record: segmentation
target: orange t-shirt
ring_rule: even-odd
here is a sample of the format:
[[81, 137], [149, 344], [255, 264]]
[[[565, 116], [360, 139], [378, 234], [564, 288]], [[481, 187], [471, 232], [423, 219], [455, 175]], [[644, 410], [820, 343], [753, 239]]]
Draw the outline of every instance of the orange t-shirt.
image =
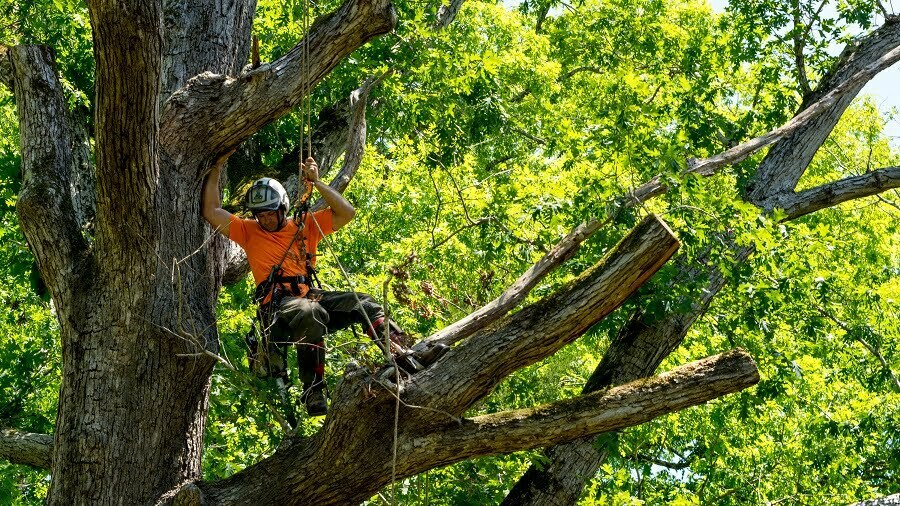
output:
[[[282, 276], [307, 276], [305, 261], [300, 255], [299, 241], [305, 241], [306, 252], [311, 253], [311, 264], [315, 266], [317, 245], [324, 235], [333, 233], [333, 213], [331, 209], [326, 209], [307, 214], [304, 221], [305, 226], [296, 241], [291, 244], [298, 227], [292, 219], [287, 219], [285, 225], [275, 233], [264, 230], [255, 219], [242, 219], [232, 214], [229, 230], [229, 238], [243, 248], [247, 255], [252, 274], [257, 285], [267, 279], [273, 266], [279, 262], [290, 244], [290, 248], [282, 263]], [[299, 295], [305, 295], [306, 288], [300, 288], [304, 293]]]

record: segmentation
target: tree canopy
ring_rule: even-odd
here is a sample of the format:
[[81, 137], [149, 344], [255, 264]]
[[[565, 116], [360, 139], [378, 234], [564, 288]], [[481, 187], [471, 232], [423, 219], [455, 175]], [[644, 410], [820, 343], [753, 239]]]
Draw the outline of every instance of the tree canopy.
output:
[[[739, 347], [754, 357], [761, 378], [757, 386], [629, 428], [586, 438], [597, 465], [576, 497], [579, 504], [843, 504], [895, 493], [900, 487], [900, 324], [900, 148], [884, 131], [898, 113], [856, 93], [871, 76], [900, 59], [900, 20], [879, 1], [737, 2], [718, 14], [700, 0], [584, 0], [572, 4], [529, 0], [518, 5], [473, 1], [445, 4], [396, 0], [397, 27], [349, 54], [313, 88], [311, 99], [316, 140], [326, 146], [330, 127], [346, 137], [347, 97], [363, 85], [364, 151], [316, 149], [337, 155], [322, 165], [333, 177], [350, 156], [362, 156], [344, 194], [359, 210], [353, 223], [324, 242], [320, 277], [338, 290], [352, 288], [376, 295], [404, 327], [428, 337], [488, 304], [579, 225], [598, 220], [573, 256], [536, 284], [522, 304], [536, 304], [572, 285], [652, 215], [661, 217], [682, 244], [678, 254], [614, 311], [553, 355], [515, 371], [464, 412], [471, 419], [568, 399], [614, 386]], [[54, 431], [62, 371], [59, 322], [14, 209], [23, 184], [17, 105], [9, 86], [0, 86], [0, 301], [0, 426], [43, 435]], [[213, 369], [203, 447], [202, 478], [210, 482], [227, 478], [272, 454], [287, 438], [266, 393], [248, 388], [243, 342], [254, 312], [251, 279], [237, 276], [220, 291], [215, 313], [222, 355], [239, 367]], [[24, 44], [48, 44], [80, 142], [93, 155], [97, 108], [92, 29], [87, 6], [73, 0], [39, 0], [0, 7], [0, 51]], [[531, 450], [464, 461], [402, 478], [369, 499], [374, 504], [489, 504], [510, 501], [522, 474], [554, 469], [554, 451]], [[224, 199], [237, 209], [245, 182], [259, 174], [295, 174], [304, 120], [300, 109], [282, 115], [245, 141], [229, 163]], [[303, 3], [259, 0], [253, 25], [263, 63], [285, 57], [303, 36]], [[0, 461], [0, 503], [41, 503], [50, 483], [46, 469]], [[328, 382], [333, 392], [349, 367], [380, 365], [379, 350], [351, 331], [329, 336]], [[605, 372], [605, 364], [626, 360], [640, 331], [677, 328], [681, 337], [658, 338], [671, 348], [635, 378]], [[713, 157], [777, 129], [824, 99], [831, 108], [772, 145], [720, 163]], [[301, 418], [296, 434], [314, 438], [323, 420]], [[328, 0], [312, 5], [314, 17], [337, 10], [342, 2]], [[7, 67], [0, 63], [0, 83], [9, 84]], [[94, 242], [89, 215], [82, 235]]]

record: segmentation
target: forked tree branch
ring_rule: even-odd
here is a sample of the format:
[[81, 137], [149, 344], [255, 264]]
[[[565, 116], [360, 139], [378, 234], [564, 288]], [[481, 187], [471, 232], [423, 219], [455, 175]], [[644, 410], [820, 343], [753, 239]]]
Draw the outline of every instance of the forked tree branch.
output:
[[45, 469], [49, 469], [51, 465], [51, 449], [53, 445], [53, 436], [44, 434], [22, 432], [14, 429], [0, 429], [0, 457], [12, 463], [28, 465]]
[[[691, 305], [687, 312], [671, 309], [661, 316], [636, 311], [613, 339], [600, 362], [585, 384], [582, 393], [586, 394], [651, 376], [664, 359], [679, 346], [696, 319], [704, 314], [712, 300], [726, 284], [726, 277], [707, 259], [696, 260], [682, 251], [676, 259], [674, 269], [677, 274], [668, 282], [667, 287], [688, 286], [692, 288], [670, 303], [675, 308]], [[548, 462], [540, 469], [532, 465], [505, 498], [503, 505], [543, 504], [551, 500], [561, 504], [572, 504], [577, 500], [585, 482], [593, 476], [606, 457], [606, 451], [595, 449], [592, 436], [546, 449]], [[746, 248], [739, 248], [735, 253], [735, 262], [742, 262], [752, 250]]]
[[[846, 99], [852, 99], [861, 87], [879, 72], [891, 66], [900, 59], [900, 47], [896, 47], [873, 63], [867, 66], [827, 93], [816, 102], [805, 108], [784, 125], [765, 134], [740, 144], [719, 154], [700, 160], [692, 160], [686, 172], [710, 177], [723, 167], [740, 162], [758, 151], [779, 141], [786, 141], [797, 132], [818, 122], [819, 118], [827, 117], [827, 122], [838, 121], [832, 117], [834, 105]], [[642, 202], [666, 192], [666, 186], [659, 175], [632, 191], [632, 196], [635, 201]], [[767, 193], [766, 198], [772, 195]]]
[[814, 92], [806, 96], [792, 122], [803, 116], [810, 114], [816, 118], [809, 118], [772, 147], [766, 157], [761, 163], [747, 189], [747, 195], [750, 201], [761, 207], [771, 209], [772, 205], [767, 205], [767, 199], [793, 190], [813, 158], [853, 99], [871, 78], [900, 59], [900, 21], [889, 18], [882, 26], [858, 40], [847, 45], [833, 68], [828, 72]]
[[[532, 288], [563, 262], [574, 255], [581, 243], [609, 221], [593, 219], [577, 227], [559, 242], [552, 250], [521, 276], [500, 296], [469, 316], [441, 330], [427, 339], [427, 343], [440, 342], [451, 344], [463, 339], [500, 318], [526, 297]], [[900, 58], [900, 48], [897, 48], [853, 76], [782, 126], [763, 135], [708, 158], [692, 162], [686, 172], [710, 176], [725, 166], [741, 161], [757, 151], [786, 138], [827, 111], [830, 105], [859, 82], [868, 80], [875, 74]], [[621, 206], [632, 207], [667, 192], [667, 187], [659, 175], [630, 192], [628, 196], [618, 198]], [[847, 200], [864, 196], [860, 190], [855, 197], [849, 192]], [[888, 182], [882, 191], [891, 187]], [[424, 342], [419, 348], [426, 347]]]
[[[773, 148], [766, 159], [775, 174], [792, 163], [792, 150], [797, 142], [820, 138], [821, 123], [836, 122], [842, 109], [828, 108], [823, 104], [842, 95], [855, 96], [857, 91], [848, 81], [865, 81], [897, 58], [896, 50], [888, 57], [900, 42], [894, 41], [900, 33], [896, 28], [888, 26], [867, 37], [863, 43], [845, 52], [855, 58], [845, 57], [810, 99], [811, 105], [808, 109], [819, 109], [818, 114], [836, 116], [819, 121], [816, 115], [801, 113], [779, 129], [701, 162], [695, 162], [689, 168], [707, 176], [726, 164], [742, 160], [755, 151], [777, 141], [778, 149]], [[645, 322], [642, 314], [637, 314], [622, 330], [605, 355], [585, 389], [600, 388], [652, 373], [661, 361], [679, 343], [694, 320], [705, 311], [706, 305], [724, 284], [717, 270], [712, 268], [710, 286], [704, 297], [705, 301], [685, 315], [672, 311], [652, 323]], [[604, 457], [592, 448], [590, 440], [584, 439], [547, 449], [550, 459], [545, 470], [530, 469], [516, 485], [503, 504], [541, 504], [551, 498], [561, 504], [573, 504], [587, 479], [594, 473]], [[659, 176], [635, 190], [625, 205], [633, 205], [666, 192]], [[760, 195], [765, 198], [771, 195], [761, 190]], [[750, 251], [742, 251], [739, 256], [746, 256]]]
[[[457, 342], [494, 321], [510, 310], [527, 295], [536, 284], [560, 264], [575, 254], [580, 244], [606, 223], [595, 219], [582, 224], [565, 237], [546, 255], [523, 275], [499, 297], [477, 311], [428, 338], [428, 342]], [[829, 104], [849, 89], [859, 80], [866, 80], [900, 57], [900, 47], [857, 74], [785, 124], [763, 135], [708, 158], [692, 162], [686, 172], [710, 176], [725, 166], [739, 162], [754, 153], [788, 136], [826, 111]], [[666, 192], [667, 186], [659, 175], [631, 191], [628, 196], [619, 197], [620, 205], [629, 207], [638, 205]]]

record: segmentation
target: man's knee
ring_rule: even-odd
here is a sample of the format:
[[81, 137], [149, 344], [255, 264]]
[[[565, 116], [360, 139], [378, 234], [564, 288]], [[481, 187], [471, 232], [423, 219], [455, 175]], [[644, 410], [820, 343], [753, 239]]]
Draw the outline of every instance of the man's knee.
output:
[[375, 300], [372, 296], [364, 293], [359, 293], [359, 309], [371, 319], [381, 315], [383, 311], [382, 307]]
[[283, 300], [278, 312], [278, 317], [290, 330], [295, 340], [309, 342], [320, 341], [323, 337], [328, 324], [329, 316], [325, 310], [317, 303], [301, 297], [291, 297]]

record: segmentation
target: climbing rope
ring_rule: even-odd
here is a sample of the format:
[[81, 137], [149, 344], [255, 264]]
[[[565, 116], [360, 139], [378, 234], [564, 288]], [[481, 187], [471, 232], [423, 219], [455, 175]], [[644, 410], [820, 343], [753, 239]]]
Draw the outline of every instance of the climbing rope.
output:
[[[297, 223], [297, 233], [299, 234], [305, 225], [305, 215], [309, 208], [308, 201], [312, 194], [313, 184], [307, 180], [304, 174], [304, 160], [313, 156], [312, 147], [312, 93], [310, 65], [309, 30], [310, 23], [309, 0], [303, 0], [303, 16], [304, 42], [301, 54], [302, 61], [301, 65], [304, 70], [303, 93], [304, 98], [301, 107], [301, 136], [305, 135], [306, 147], [306, 157], [303, 156], [304, 137], [301, 137], [300, 152], [298, 163], [298, 191], [297, 208], [299, 212], [295, 212], [295, 220], [300, 219]], [[390, 322], [387, 307], [386, 282], [385, 287], [385, 330], [383, 350], [385, 356], [392, 365], [394, 370], [395, 392], [395, 417], [393, 430], [392, 487], [392, 504], [396, 505], [396, 480], [397, 450], [400, 403], [400, 378], [399, 367], [392, 353], [392, 344], [390, 340]], [[331, 245], [314, 214], [310, 212], [309, 216], [339, 269], [358, 307], [362, 307], [362, 303], [350, 277]], [[375, 337], [375, 328], [367, 313], [362, 312], [367, 327], [371, 335]], [[313, 276], [311, 259], [307, 263], [308, 276]]]

